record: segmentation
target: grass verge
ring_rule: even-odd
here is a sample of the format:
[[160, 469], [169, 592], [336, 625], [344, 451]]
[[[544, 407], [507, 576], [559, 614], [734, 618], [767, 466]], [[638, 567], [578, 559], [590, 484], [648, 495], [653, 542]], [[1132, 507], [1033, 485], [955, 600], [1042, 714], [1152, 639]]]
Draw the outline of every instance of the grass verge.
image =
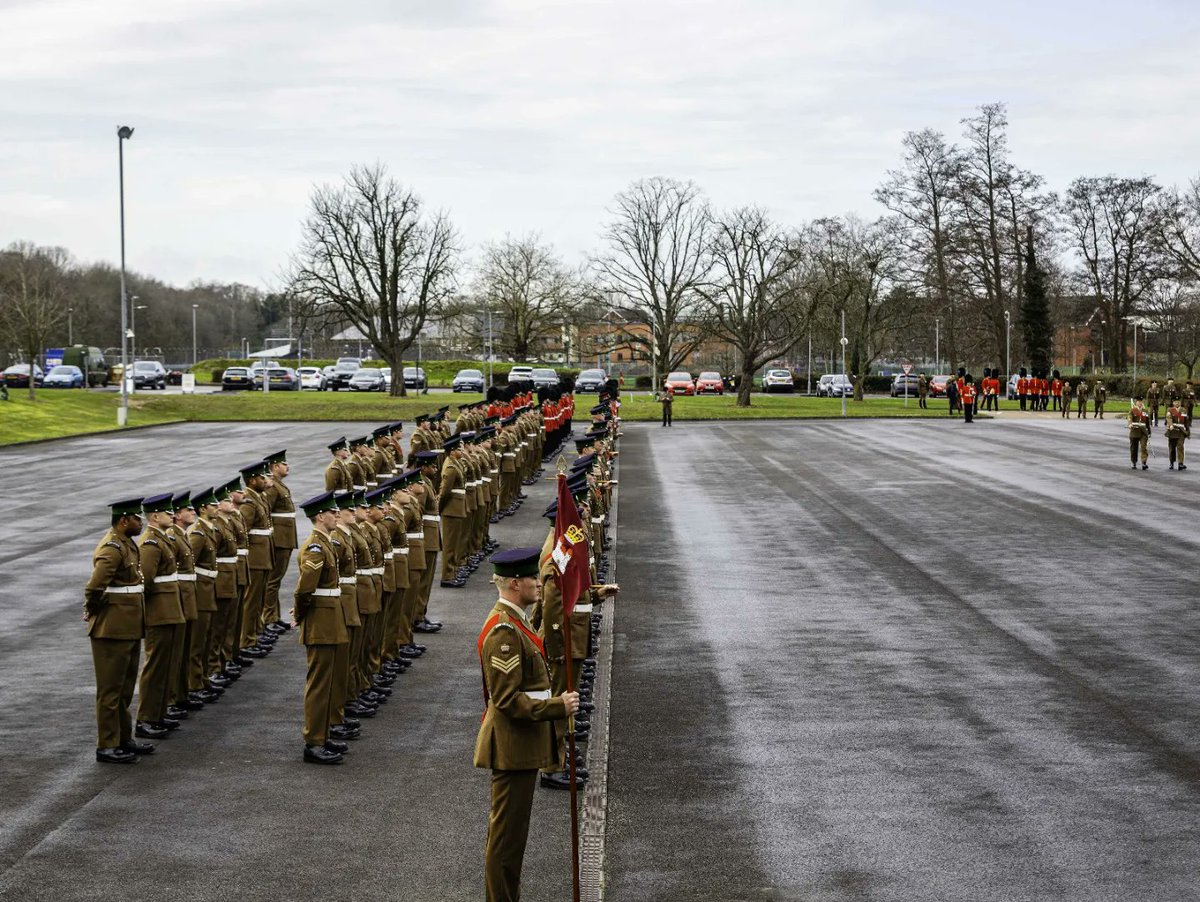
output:
[[[10, 401], [0, 403], [0, 445], [117, 430], [118, 394], [73, 390], [38, 390], [35, 401], [30, 401], [25, 389], [10, 390]], [[149, 409], [140, 395], [130, 399], [129, 427], [160, 424], [185, 419], [169, 411]]]

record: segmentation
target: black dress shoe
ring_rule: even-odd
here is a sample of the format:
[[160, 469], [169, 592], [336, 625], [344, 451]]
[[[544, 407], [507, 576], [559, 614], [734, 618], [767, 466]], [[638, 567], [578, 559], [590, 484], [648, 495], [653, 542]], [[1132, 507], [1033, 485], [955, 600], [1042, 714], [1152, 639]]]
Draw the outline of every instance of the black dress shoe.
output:
[[220, 693], [210, 690], [204, 689], [188, 695], [193, 696], [203, 705], [217, 702], [220, 698]]
[[121, 744], [120, 749], [138, 755], [148, 755], [155, 753], [155, 746], [149, 743], [139, 742], [133, 739], [131, 739]]
[[168, 730], [153, 723], [147, 722], [138, 722], [135, 727], [134, 733], [136, 737], [146, 739], [161, 739], [167, 736]]
[[264, 626], [264, 632], [276, 635], [286, 632], [287, 628], [281, 622], [277, 621], [269, 623]]
[[416, 623], [413, 627], [414, 631], [422, 633], [435, 633], [442, 629], [442, 624], [439, 622], [431, 622], [427, 620], [423, 620]]
[[168, 705], [166, 712], [166, 718], [163, 720], [174, 720], [179, 721], [186, 720], [189, 716], [188, 711], [175, 705]]
[[361, 728], [361, 722], [349, 717], [343, 717], [342, 723], [336, 726], [344, 727], [351, 730], [357, 730]]
[[327, 739], [324, 746], [327, 750], [341, 754], [348, 753], [349, 747], [347, 743], [334, 739]]
[[356, 703], [350, 703], [345, 706], [344, 711], [356, 718], [371, 718], [376, 716], [377, 712], [374, 707], [364, 705]]
[[323, 746], [310, 746], [306, 745], [304, 750], [303, 759], [305, 762], [330, 765], [342, 763], [343, 758], [342, 754], [329, 750]]
[[390, 697], [394, 690], [388, 686], [377, 683], [375, 683], [369, 691], [384, 697]]
[[119, 747], [111, 748], [96, 748], [96, 761], [102, 763], [123, 764], [129, 764], [136, 763], [137, 759], [137, 754]]
[[207, 681], [210, 687], [215, 687], [223, 690], [232, 684], [233, 680], [226, 676], [218, 674], [209, 677]]
[[456, 580], [449, 581], [445, 580], [441, 580], [439, 586], [443, 588], [454, 589], [462, 588], [464, 584], [461, 580]]
[[253, 666], [254, 661], [251, 657], [238, 653], [240, 654], [235, 655], [233, 659], [234, 663], [241, 669]]
[[417, 643], [409, 643], [409, 647], [413, 648], [420, 654], [424, 654], [427, 650], [427, 646]]
[[181, 725], [180, 720], [167, 716], [165, 716], [155, 723], [156, 725], [169, 731], [177, 730]]
[[[561, 771], [552, 774], [542, 773], [538, 776], [541, 786], [553, 789], [568, 790], [572, 787], [569, 772]], [[582, 778], [577, 772], [575, 783], [576, 787], [581, 787], [586, 782], [586, 778]]]
[[274, 622], [274, 626], [278, 627], [282, 633], [292, 629], [292, 625], [288, 622], [284, 620], [278, 620]]
[[388, 688], [390, 692], [390, 687], [395, 683], [395, 676], [386, 675], [382, 674], [377, 674], [372, 677], [372, 686], [377, 687]]
[[193, 693], [189, 693], [188, 697], [181, 702], [179, 706], [187, 712], [202, 710], [205, 706], [205, 702], [192, 694]]
[[330, 737], [334, 740], [342, 741], [345, 740], [355, 740], [361, 737], [361, 728], [349, 728], [343, 725], [335, 725], [330, 727]]
[[375, 693], [370, 690], [366, 690], [358, 697], [360, 702], [363, 702], [377, 706], [387, 703], [388, 699], [385, 696]]
[[241, 658], [256, 659], [266, 658], [267, 653], [265, 650], [254, 647], [240, 649], [239, 662], [243, 666], [247, 666], [240, 660]]

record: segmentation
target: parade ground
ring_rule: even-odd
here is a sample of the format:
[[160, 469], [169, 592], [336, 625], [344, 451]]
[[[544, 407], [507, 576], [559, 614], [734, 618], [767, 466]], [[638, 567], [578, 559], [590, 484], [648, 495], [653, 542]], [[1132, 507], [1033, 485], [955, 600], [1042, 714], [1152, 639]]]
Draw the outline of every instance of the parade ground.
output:
[[[1195, 900], [1200, 842], [1200, 617], [1196, 515], [1200, 470], [1167, 471], [1165, 437], [1155, 429], [1149, 471], [1130, 470], [1124, 422], [1008, 413], [970, 424], [948, 419], [626, 424], [620, 446], [614, 577], [622, 592], [607, 608], [599, 676], [585, 828], [605, 900], [847, 900]], [[489, 775], [470, 764], [483, 706], [475, 637], [495, 596], [482, 567], [464, 590], [434, 589], [429, 615], [446, 623], [338, 768], [301, 763], [302, 649], [290, 632], [227, 693], [132, 768], [95, 763], [94, 679], [81, 608], [93, 550], [108, 525], [106, 501], [213, 484], [268, 452], [287, 447], [295, 499], [318, 492], [330, 439], [362, 430], [362, 423], [191, 423], [0, 449], [0, 487], [12, 524], [0, 555], [0, 898], [7, 900], [214, 899], [480, 900]], [[570, 899], [567, 794], [538, 790], [524, 872], [523, 899]], [[550, 467], [519, 512], [491, 529], [503, 546], [542, 544], [553, 483]], [[295, 572], [283, 582], [286, 610]]]

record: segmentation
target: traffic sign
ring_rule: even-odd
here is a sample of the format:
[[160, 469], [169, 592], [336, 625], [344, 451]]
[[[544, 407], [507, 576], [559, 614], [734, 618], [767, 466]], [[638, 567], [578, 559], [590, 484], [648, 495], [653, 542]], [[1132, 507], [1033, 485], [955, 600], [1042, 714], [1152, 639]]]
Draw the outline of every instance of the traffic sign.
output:
[[902, 369], [905, 375], [911, 374], [913, 367], [912, 363], [907, 363], [902, 365]]

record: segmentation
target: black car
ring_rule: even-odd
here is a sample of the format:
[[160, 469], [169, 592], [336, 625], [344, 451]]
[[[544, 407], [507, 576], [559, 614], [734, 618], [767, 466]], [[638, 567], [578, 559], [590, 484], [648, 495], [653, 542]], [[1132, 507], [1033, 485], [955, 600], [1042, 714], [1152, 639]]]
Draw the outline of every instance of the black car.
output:
[[162, 363], [155, 361], [136, 361], [133, 365], [133, 384], [135, 389], [152, 389], [165, 390], [167, 382], [167, 372]]
[[[0, 376], [4, 384], [9, 387], [29, 387], [30, 364], [17, 364], [6, 368]], [[43, 371], [36, 363], [33, 367], [33, 372], [35, 387], [43, 384]]]
[[405, 367], [403, 370], [403, 378], [405, 387], [423, 390], [427, 388], [426, 374], [423, 368], [413, 367]]
[[248, 367], [228, 367], [222, 374], [222, 391], [249, 390], [257, 387]]
[[607, 374], [602, 369], [590, 369], [581, 372], [575, 382], [575, 391], [578, 393], [589, 392], [598, 392], [607, 382]]
[[327, 384], [328, 389], [336, 391], [343, 388], [348, 388], [350, 381], [356, 372], [361, 368], [362, 362], [360, 358], [339, 358], [336, 362], [332, 374], [328, 377]]
[[456, 393], [465, 391], [483, 393], [485, 384], [483, 373], [477, 369], [461, 369], [455, 376], [452, 383], [452, 391]]

